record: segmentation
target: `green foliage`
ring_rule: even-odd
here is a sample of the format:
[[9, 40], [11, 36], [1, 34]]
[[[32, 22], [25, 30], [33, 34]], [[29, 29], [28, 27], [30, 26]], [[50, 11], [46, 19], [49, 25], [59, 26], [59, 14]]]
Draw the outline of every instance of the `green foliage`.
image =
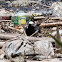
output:
[[62, 47], [62, 44], [60, 40], [48, 33], [56, 42], [58, 45]]
[[51, 34], [48, 33], [55, 41], [59, 46], [61, 46], [62, 49], [62, 43], [60, 38], [59, 29], [58, 25], [56, 27], [58, 28], [56, 30], [57, 34], [56, 32], [56, 37], [51, 35]]
[[40, 16], [38, 13], [38, 15], [34, 14], [32, 14], [33, 17]]

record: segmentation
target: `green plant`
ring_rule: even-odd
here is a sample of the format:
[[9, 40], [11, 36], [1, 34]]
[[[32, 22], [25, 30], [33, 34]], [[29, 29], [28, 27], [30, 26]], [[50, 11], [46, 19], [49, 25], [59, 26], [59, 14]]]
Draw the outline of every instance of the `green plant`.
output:
[[62, 44], [60, 40], [48, 33], [56, 42], [58, 45], [62, 47]]
[[49, 33], [47, 34], [52, 37], [59, 46], [61, 46], [62, 49], [62, 45], [61, 38], [59, 33], [59, 29], [58, 25], [56, 25], [57, 29], [56, 30], [57, 34], [56, 32], [56, 37], [52, 35]]

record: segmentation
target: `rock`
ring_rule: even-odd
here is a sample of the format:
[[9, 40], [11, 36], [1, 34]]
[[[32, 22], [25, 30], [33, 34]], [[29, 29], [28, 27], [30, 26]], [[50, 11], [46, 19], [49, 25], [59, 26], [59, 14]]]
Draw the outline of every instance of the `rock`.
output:
[[9, 56], [18, 54], [16, 55], [24, 55], [24, 50], [26, 55], [31, 55], [38, 54], [37, 58], [38, 57], [41, 57], [41, 59], [43, 55], [44, 57], [42, 58], [46, 57], [44, 58], [52, 57], [50, 56], [54, 55], [54, 50], [53, 52], [52, 44], [48, 41], [47, 40], [41, 41], [37, 41], [35, 42], [31, 41], [31, 42], [26, 39], [16, 39], [12, 41], [7, 45], [5, 53], [6, 52], [8, 55]]
[[[25, 50], [26, 54], [33, 54], [34, 52], [31, 45], [27, 44], [28, 41], [18, 40], [17, 39], [12, 41], [7, 45], [6, 49], [6, 53], [10, 56], [12, 55], [10, 54], [17, 54], [21, 53], [23, 55]], [[18, 47], [19, 47], [19, 48], [18, 49]]]
[[54, 53], [51, 42], [50, 42], [46, 40], [42, 41], [38, 41], [34, 43], [35, 47], [34, 46], [35, 52], [36, 54], [40, 54], [42, 55], [37, 57], [41, 57], [38, 59], [43, 58], [52, 58], [50, 57], [54, 55]]
[[62, 17], [62, 2], [54, 2], [51, 7], [53, 10], [53, 14], [51, 15], [58, 17]]

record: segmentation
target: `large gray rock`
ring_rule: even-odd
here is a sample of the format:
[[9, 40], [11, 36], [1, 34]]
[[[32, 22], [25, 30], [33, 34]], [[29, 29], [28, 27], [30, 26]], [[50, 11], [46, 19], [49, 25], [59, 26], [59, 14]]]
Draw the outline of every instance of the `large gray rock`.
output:
[[21, 53], [23, 55], [25, 50], [26, 54], [33, 54], [34, 52], [32, 46], [27, 43], [29, 41], [25, 41], [16, 39], [16, 40], [11, 41], [7, 46], [6, 48], [6, 52], [10, 57], [12, 53], [13, 54], [16, 54]]
[[54, 51], [53, 50], [52, 45], [49, 41], [45, 40], [43, 41], [38, 41], [34, 43], [35, 47], [34, 50], [35, 48], [35, 53], [37, 54], [41, 54], [45, 56], [47, 56], [54, 55]]
[[[32, 42], [34, 41], [29, 41], [26, 39], [18, 39], [20, 40], [17, 39], [12, 41], [7, 45], [6, 50], [6, 54], [7, 52], [8, 56], [11, 56], [13, 53], [13, 55], [21, 53], [19, 54], [24, 55], [24, 50], [26, 55], [33, 54], [39, 54], [42, 59], [42, 55], [43, 56], [45, 56], [43, 58], [47, 58], [52, 56], [53, 54], [54, 56], [54, 53], [52, 45], [49, 41], [46, 40], [42, 41], [38, 41]], [[37, 57], [39, 57], [38, 55]]]

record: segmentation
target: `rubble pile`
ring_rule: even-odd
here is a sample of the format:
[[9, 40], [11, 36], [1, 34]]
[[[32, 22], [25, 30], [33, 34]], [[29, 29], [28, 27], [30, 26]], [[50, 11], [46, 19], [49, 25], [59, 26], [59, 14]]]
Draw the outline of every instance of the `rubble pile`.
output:
[[[62, 47], [59, 47], [61, 46], [57, 44], [59, 40], [60, 43], [62, 40], [62, 2], [53, 2], [49, 4], [53, 4], [51, 5], [47, 4], [46, 5], [44, 1], [43, 5], [41, 0], [37, 1], [37, 0], [36, 1], [26, 0], [27, 1], [21, 0], [21, 1], [19, 0], [17, 1], [12, 1], [14, 2], [7, 1], [6, 3], [7, 5], [8, 3], [7, 8], [4, 8], [0, 9], [0, 62], [38, 62], [36, 61], [41, 62], [55, 62], [59, 61], [58, 62], [62, 61]], [[8, 7], [9, 9], [9, 10], [7, 9]], [[20, 9], [23, 8], [23, 10]], [[30, 11], [28, 10], [29, 8], [30, 10]], [[3, 4], [2, 6], [4, 6]], [[26, 12], [25, 10], [26, 8]]]

